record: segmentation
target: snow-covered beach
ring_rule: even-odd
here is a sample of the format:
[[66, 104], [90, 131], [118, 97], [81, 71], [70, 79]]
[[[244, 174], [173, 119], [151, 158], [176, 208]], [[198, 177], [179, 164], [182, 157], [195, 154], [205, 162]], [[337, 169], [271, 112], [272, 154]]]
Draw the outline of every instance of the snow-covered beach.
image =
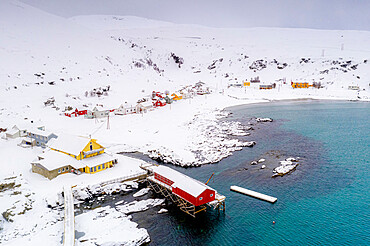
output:
[[[0, 128], [9, 129], [15, 125], [29, 127], [40, 123], [55, 134], [70, 134], [95, 138], [106, 147], [107, 153], [140, 152], [160, 161], [180, 166], [195, 166], [216, 163], [237, 151], [258, 144], [258, 139], [251, 138], [243, 142], [234, 136], [248, 136], [251, 130], [249, 125], [224, 120], [228, 116], [227, 107], [280, 100], [303, 100], [308, 99], [369, 101], [370, 36], [369, 32], [258, 28], [254, 29], [220, 29], [181, 25], [133, 17], [97, 16], [84, 16], [67, 19], [55, 16], [14, 0], [5, 0], [0, 3]], [[103, 182], [139, 173], [142, 161], [121, 155], [115, 167], [92, 175], [88, 174], [76, 175], [71, 173], [49, 180], [31, 171], [31, 162], [44, 151], [41, 147], [25, 148], [20, 147], [21, 138], [6, 138], [6, 132], [2, 132], [0, 140], [1, 167], [0, 180], [0, 243], [7, 245], [59, 245], [63, 231], [63, 206], [61, 196], [62, 186], [92, 187]], [[130, 214], [161, 204], [162, 200], [147, 200], [117, 205], [116, 209], [104, 207], [76, 216], [76, 230], [85, 232], [78, 243], [82, 245], [121, 243], [128, 245], [139, 245], [151, 240], [146, 230], [130, 220]], [[99, 104], [114, 109], [125, 103], [135, 105], [138, 100], [151, 95], [152, 91], [175, 92], [187, 86], [191, 86], [202, 80], [212, 92], [206, 95], [198, 95], [140, 114], [118, 115], [110, 114], [109, 118], [87, 119], [83, 117], [69, 118], [64, 115], [67, 107], [89, 109]], [[262, 84], [276, 83], [277, 88], [270, 90], [260, 90], [258, 85], [235, 87], [229, 84], [246, 81], [258, 75]], [[290, 81], [320, 82], [324, 88], [292, 88]], [[99, 96], [90, 92], [95, 89], [109, 86], [109, 91]], [[96, 228], [108, 225], [113, 234], [108, 239], [106, 233]], [[113, 190], [125, 190], [127, 183], [109, 187]], [[346, 42], [346, 49], [340, 50], [341, 34]], [[52, 97], [54, 105], [46, 106], [45, 102]], [[75, 195], [82, 198], [85, 193], [81, 192]], [[305, 39], [304, 45], [295, 41]], [[359, 86], [354, 91], [348, 86]], [[322, 49], [327, 50], [322, 57]]]

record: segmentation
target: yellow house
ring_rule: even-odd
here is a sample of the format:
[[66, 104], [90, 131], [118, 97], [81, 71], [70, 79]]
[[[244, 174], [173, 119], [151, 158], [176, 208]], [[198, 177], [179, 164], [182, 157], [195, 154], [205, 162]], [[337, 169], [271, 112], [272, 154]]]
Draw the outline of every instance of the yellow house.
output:
[[178, 95], [174, 93], [171, 95], [173, 100], [175, 101], [183, 99], [183, 97], [182, 96], [178, 96]]
[[313, 85], [310, 85], [306, 82], [292, 82], [291, 84], [293, 88], [308, 88], [312, 86]]
[[250, 82], [244, 82], [244, 84], [243, 82], [244, 86], [250, 86]]
[[46, 151], [31, 163], [33, 172], [38, 173], [50, 179], [52, 179], [61, 174], [68, 173], [76, 173], [78, 174], [82, 172], [93, 174], [114, 166], [117, 162], [117, 158], [112, 155], [105, 153], [103, 146], [98, 143], [96, 139], [66, 135], [60, 135], [57, 139], [53, 139], [49, 144], [50, 149]]

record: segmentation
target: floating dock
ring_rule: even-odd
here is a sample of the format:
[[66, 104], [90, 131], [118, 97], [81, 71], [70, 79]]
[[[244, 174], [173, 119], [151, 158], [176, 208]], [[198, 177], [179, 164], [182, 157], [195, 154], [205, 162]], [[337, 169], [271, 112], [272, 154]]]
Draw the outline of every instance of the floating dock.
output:
[[236, 186], [232, 186], [231, 185], [230, 190], [254, 197], [262, 200], [267, 201], [271, 203], [275, 203], [277, 200], [277, 198], [273, 197], [260, 193], [250, 190], [240, 187]]

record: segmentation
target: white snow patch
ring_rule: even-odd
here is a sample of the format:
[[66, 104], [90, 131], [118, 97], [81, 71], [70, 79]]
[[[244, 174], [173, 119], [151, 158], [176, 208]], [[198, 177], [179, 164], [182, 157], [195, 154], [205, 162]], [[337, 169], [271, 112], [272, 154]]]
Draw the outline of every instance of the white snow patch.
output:
[[76, 222], [76, 230], [86, 234], [81, 237], [78, 240], [79, 245], [141, 245], [150, 242], [150, 238], [148, 232], [143, 228], [138, 228], [136, 223], [130, 221], [130, 217], [110, 207], [101, 207], [103, 208], [98, 208], [83, 214], [76, 216], [75, 220]]
[[140, 190], [134, 194], [133, 193], [133, 197], [139, 197], [144, 195], [148, 193], [150, 189], [151, 188], [144, 188]]
[[119, 211], [125, 214], [127, 214], [137, 212], [144, 211], [150, 208], [160, 205], [164, 203], [164, 199], [146, 199], [148, 200], [134, 201], [123, 205], [119, 205], [115, 208]]

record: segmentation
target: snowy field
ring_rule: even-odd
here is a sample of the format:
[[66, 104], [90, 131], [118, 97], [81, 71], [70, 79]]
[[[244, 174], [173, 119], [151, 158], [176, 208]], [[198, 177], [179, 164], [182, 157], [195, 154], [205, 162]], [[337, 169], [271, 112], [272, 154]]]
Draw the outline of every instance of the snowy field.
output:
[[[183, 166], [209, 164], [217, 162], [249, 144], [232, 138], [232, 136], [248, 135], [248, 127], [236, 122], [223, 121], [228, 114], [224, 109], [231, 106], [289, 99], [370, 100], [370, 33], [363, 31], [329, 31], [302, 29], [256, 28], [246, 29], [221, 29], [187, 25], [178, 25], [135, 17], [105, 16], [79, 16], [68, 19], [55, 16], [13, 0], [1, 0], [0, 5], [0, 128], [10, 128], [14, 125], [43, 124], [47, 130], [59, 135], [65, 133], [96, 138], [110, 153], [131, 152], [137, 151], [173, 164]], [[86, 174], [79, 175], [69, 174], [61, 175], [51, 181], [38, 174], [32, 173], [30, 163], [44, 150], [38, 147], [28, 148], [19, 148], [20, 139], [5, 139], [5, 133], [0, 133], [1, 172], [0, 179], [0, 245], [61, 245], [63, 229], [63, 200], [61, 193], [64, 185], [74, 186], [75, 197], [83, 196], [83, 187], [94, 187], [102, 182], [134, 174], [142, 171], [139, 167], [142, 161], [122, 156], [115, 167], [92, 175]], [[163, 200], [148, 200], [119, 204], [114, 208], [104, 207], [76, 216], [76, 230], [86, 234], [75, 241], [79, 245], [137, 245], [151, 241], [147, 231], [130, 220], [130, 213], [137, 212], [162, 204]], [[133, 105], [140, 99], [151, 95], [152, 91], [176, 92], [186, 86], [193, 85], [201, 80], [212, 90], [211, 94], [194, 96], [150, 111], [144, 114], [118, 115], [111, 114], [109, 119], [87, 119], [83, 117], [69, 118], [64, 115], [66, 107], [91, 109], [98, 104], [113, 110], [126, 102]], [[258, 85], [240, 88], [229, 88], [229, 84], [241, 83], [259, 75], [262, 84], [276, 84], [276, 88], [271, 90], [259, 90]], [[303, 82], [320, 82], [323, 88], [292, 89], [290, 81]], [[109, 91], [99, 96], [92, 96], [91, 90], [110, 86]], [[45, 106], [44, 102], [53, 97], [55, 106]], [[349, 90], [347, 86], [358, 86], [359, 90]], [[148, 191], [142, 190], [137, 197]], [[180, 64], [174, 57], [181, 58]]]

